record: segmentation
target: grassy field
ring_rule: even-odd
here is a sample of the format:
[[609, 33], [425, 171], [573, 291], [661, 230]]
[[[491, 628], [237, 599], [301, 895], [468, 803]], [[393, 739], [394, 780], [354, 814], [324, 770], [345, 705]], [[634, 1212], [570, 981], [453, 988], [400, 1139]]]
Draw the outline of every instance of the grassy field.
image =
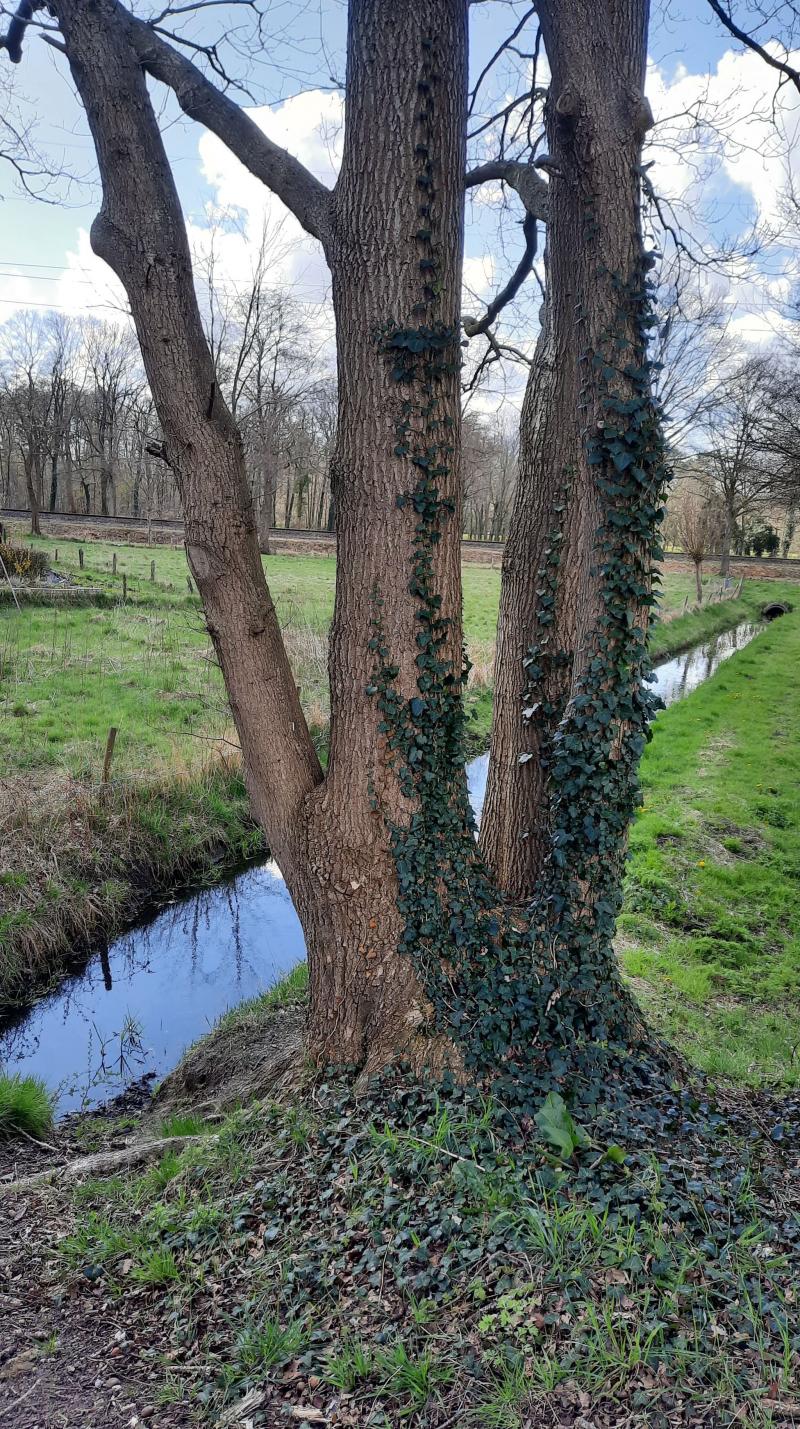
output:
[[[85, 566], [78, 569], [78, 543], [59, 541], [57, 571], [117, 596], [117, 603], [103, 608], [23, 605], [21, 613], [7, 605], [0, 608], [0, 754], [7, 772], [26, 771], [33, 777], [55, 770], [89, 781], [99, 776], [109, 727], [119, 728], [113, 764], [116, 776], [137, 775], [146, 770], [151, 778], [187, 776], [207, 762], [210, 751], [224, 749], [232, 735], [229, 712], [196, 595], [188, 592], [184, 550], [83, 543]], [[335, 560], [324, 557], [273, 556], [266, 559], [269, 580], [309, 719], [321, 738], [327, 721], [326, 634], [333, 608]], [[671, 575], [665, 579], [662, 622], [653, 633], [653, 653], [658, 659], [751, 616], [768, 598], [778, 599], [783, 586], [775, 582], [749, 583], [741, 600], [714, 604], [700, 612], [680, 615], [694, 584], [689, 576]], [[484, 565], [464, 567], [464, 628], [474, 666], [474, 695], [490, 686], [501, 573]], [[128, 581], [128, 603], [121, 602], [123, 573]], [[481, 735], [490, 704], [481, 702]], [[54, 554], [53, 541], [34, 542]], [[156, 581], [150, 581], [151, 560], [156, 564]], [[116, 576], [112, 575], [113, 554], [117, 555]]]
[[[251, 819], [235, 756], [235, 734], [197, 596], [190, 588], [183, 549], [59, 541], [35, 542], [52, 555], [53, 569], [103, 593], [107, 604], [95, 606], [0, 605], [0, 758], [3, 770], [0, 815], [0, 1002], [23, 996], [101, 931], [110, 932], [135, 913], [148, 896], [195, 879], [206, 881], [263, 847]], [[268, 576], [309, 720], [323, 754], [327, 721], [326, 635], [333, 606], [335, 563], [331, 557], [278, 556], [266, 558]], [[464, 567], [465, 632], [474, 666], [469, 693], [471, 748], [485, 747], [491, 715], [491, 684], [500, 572], [484, 565]], [[656, 659], [754, 615], [765, 600], [792, 589], [775, 582], [749, 583], [738, 600], [709, 605], [698, 613], [681, 614], [694, 587], [689, 576], [668, 576], [664, 590], [664, 619], [653, 634]], [[99, 786], [110, 727], [117, 728], [111, 785]]]
[[659, 716], [643, 764], [645, 803], [633, 828], [625, 912], [620, 925], [622, 959], [652, 1017], [705, 1070], [747, 1083], [800, 1085], [800, 615], [797, 611], [773, 623], [690, 697]]

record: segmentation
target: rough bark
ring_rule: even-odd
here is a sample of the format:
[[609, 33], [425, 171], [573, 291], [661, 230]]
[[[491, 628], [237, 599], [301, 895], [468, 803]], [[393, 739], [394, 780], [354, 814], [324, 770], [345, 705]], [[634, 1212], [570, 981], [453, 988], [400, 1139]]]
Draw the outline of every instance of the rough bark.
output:
[[[618, 322], [617, 280], [637, 274], [642, 255], [639, 203], [641, 142], [651, 119], [643, 94], [648, 12], [647, 0], [572, 0], [566, 5], [543, 0], [538, 10], [552, 77], [546, 112], [549, 181], [547, 200], [548, 301], [546, 319], [528, 385], [520, 433], [520, 477], [503, 569], [489, 781], [480, 840], [497, 883], [518, 900], [534, 895], [548, 848], [547, 752], [553, 725], [584, 667], [599, 612], [599, 578], [594, 559], [596, 533], [602, 520], [602, 504], [588, 459], [587, 437], [602, 419], [590, 358]], [[555, 592], [543, 577], [543, 558], [555, 541], [564, 553]], [[531, 646], [545, 649], [538, 689], [532, 687], [523, 663]], [[619, 334], [636, 351], [637, 336], [631, 331]]]
[[246, 778], [256, 814], [263, 824], [293, 892], [300, 894], [305, 873], [296, 830], [303, 803], [321, 774], [305, 722], [261, 565], [240, 437], [220, 396], [195, 297], [185, 224], [141, 68], [120, 24], [120, 8], [111, 0], [87, 7], [76, 0], [60, 0], [55, 9], [95, 143], [103, 184], [103, 205], [91, 231], [92, 245], [118, 275], [128, 294], [145, 365], [165, 439], [166, 454], [175, 475], [184, 506], [187, 554], [222, 668], [243, 751]]
[[[433, 228], [441, 296], [435, 306], [435, 321], [457, 330], [460, 300], [466, 77], [466, 7], [461, 0], [420, 0], [412, 7], [398, 7], [393, 0], [352, 0], [348, 57], [348, 102], [342, 170], [334, 193], [330, 255], [337, 329], [339, 412], [331, 479], [336, 501], [338, 549], [336, 598], [330, 650], [331, 732], [329, 771], [313, 812], [310, 847], [312, 860], [348, 904], [335, 962], [312, 961], [311, 1043], [331, 1055], [338, 1047], [359, 1062], [365, 1045], [375, 1049], [409, 1041], [423, 1015], [423, 999], [409, 958], [398, 951], [401, 927], [387, 825], [408, 818], [396, 770], [391, 767], [379, 707], [365, 692], [376, 659], [369, 647], [379, 598], [383, 637], [399, 667], [395, 690], [405, 702], [417, 695], [418, 601], [410, 592], [416, 514], [398, 503], [413, 484], [408, 462], [395, 454], [401, 395], [377, 338], [391, 321], [414, 328], [434, 315], [419, 313], [424, 246], [406, 242], [421, 227], [417, 115], [427, 53], [433, 54], [436, 115]], [[460, 568], [460, 469], [454, 459], [440, 489], [455, 505], [437, 548], [435, 580], [450, 627], [449, 657], [459, 670], [461, 657]], [[458, 373], [453, 371], [440, 395], [440, 415], [449, 421], [457, 450], [460, 409]]]

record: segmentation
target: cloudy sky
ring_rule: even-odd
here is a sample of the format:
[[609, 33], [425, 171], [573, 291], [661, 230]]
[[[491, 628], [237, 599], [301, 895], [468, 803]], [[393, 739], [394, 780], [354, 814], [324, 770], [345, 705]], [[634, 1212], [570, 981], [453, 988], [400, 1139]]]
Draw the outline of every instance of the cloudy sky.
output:
[[[737, 338], [749, 345], [768, 342], [782, 325], [782, 307], [800, 275], [796, 246], [785, 235], [784, 197], [793, 164], [800, 189], [800, 101], [795, 91], [785, 86], [773, 111], [776, 77], [755, 54], [738, 51], [702, 0], [680, 0], [654, 17], [648, 92], [657, 123], [651, 138], [652, 181], [698, 251], [741, 244], [756, 227], [765, 241], [759, 254], [707, 272], [702, 279], [724, 297]], [[0, 164], [0, 321], [24, 305], [113, 318], [125, 311], [124, 296], [104, 265], [91, 254], [88, 231], [99, 201], [91, 141], [62, 57], [31, 34], [22, 66], [2, 65], [2, 78], [14, 80], [8, 103], [15, 113], [36, 117], [35, 139], [54, 165], [72, 176], [50, 190], [48, 204], [21, 193], [9, 166]], [[327, 301], [329, 279], [319, 250], [281, 206], [214, 138], [180, 116], [168, 96], [160, 95], [166, 139], [197, 254], [207, 251], [213, 213], [226, 212], [226, 222], [214, 236], [219, 276], [232, 289], [247, 283], [254, 244], [266, 224], [274, 248], [271, 276], [315, 312]], [[330, 184], [335, 179], [341, 133], [344, 18], [343, 0], [277, 0], [268, 8], [269, 60], [260, 55], [247, 74], [257, 105], [250, 111], [266, 132]], [[515, 215], [499, 213], [500, 192], [484, 192], [468, 205], [466, 307], [475, 309], [503, 276], [515, 254]], [[473, 9], [472, 66], [477, 75], [508, 29], [512, 5], [488, 2]], [[533, 293], [515, 334], [522, 341], [534, 339], [537, 302]], [[495, 101], [510, 77], [499, 74], [484, 101]]]

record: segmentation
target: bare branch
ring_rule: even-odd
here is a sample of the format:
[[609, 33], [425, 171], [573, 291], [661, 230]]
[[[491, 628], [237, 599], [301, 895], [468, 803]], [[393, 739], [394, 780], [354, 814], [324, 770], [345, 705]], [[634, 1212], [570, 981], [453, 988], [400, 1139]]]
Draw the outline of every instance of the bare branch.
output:
[[787, 62], [774, 56], [750, 35], [736, 24], [731, 15], [718, 0], [708, 0], [709, 5], [731, 35], [762, 58], [766, 64], [782, 75], [785, 80], [793, 84], [800, 94], [800, 72]]
[[536, 219], [527, 213], [523, 225], [526, 242], [524, 252], [515, 271], [504, 288], [495, 297], [488, 306], [484, 316], [479, 320], [464, 318], [463, 325], [467, 337], [472, 338], [488, 331], [492, 324], [506, 306], [513, 299], [532, 269], [537, 249], [537, 239], [538, 233]]
[[498, 159], [484, 163], [469, 171], [465, 178], [465, 186], [469, 188], [476, 187], [485, 183], [499, 180], [506, 183], [518, 193], [528, 214], [535, 220], [545, 223], [548, 217], [548, 186], [533, 166], [516, 161]]
[[6, 49], [12, 63], [16, 64], [20, 63], [22, 56], [22, 43], [26, 28], [33, 15], [34, 5], [31, 0], [20, 0], [17, 10], [11, 19], [7, 33], [0, 36], [0, 49]]
[[133, 16], [123, 6], [117, 6], [118, 18], [146, 71], [173, 91], [183, 112], [215, 134], [249, 171], [278, 196], [306, 230], [325, 245], [329, 236], [331, 192], [295, 158], [268, 138], [239, 106], [213, 85], [192, 62], [153, 30], [151, 26]]

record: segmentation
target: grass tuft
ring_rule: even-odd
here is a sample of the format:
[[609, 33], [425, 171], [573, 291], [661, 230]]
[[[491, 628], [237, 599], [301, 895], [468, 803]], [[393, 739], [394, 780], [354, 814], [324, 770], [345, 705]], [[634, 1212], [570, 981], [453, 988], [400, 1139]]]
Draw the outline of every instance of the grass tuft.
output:
[[53, 1116], [53, 1100], [44, 1083], [37, 1077], [0, 1074], [0, 1138], [23, 1134], [36, 1138], [42, 1137], [51, 1127]]

